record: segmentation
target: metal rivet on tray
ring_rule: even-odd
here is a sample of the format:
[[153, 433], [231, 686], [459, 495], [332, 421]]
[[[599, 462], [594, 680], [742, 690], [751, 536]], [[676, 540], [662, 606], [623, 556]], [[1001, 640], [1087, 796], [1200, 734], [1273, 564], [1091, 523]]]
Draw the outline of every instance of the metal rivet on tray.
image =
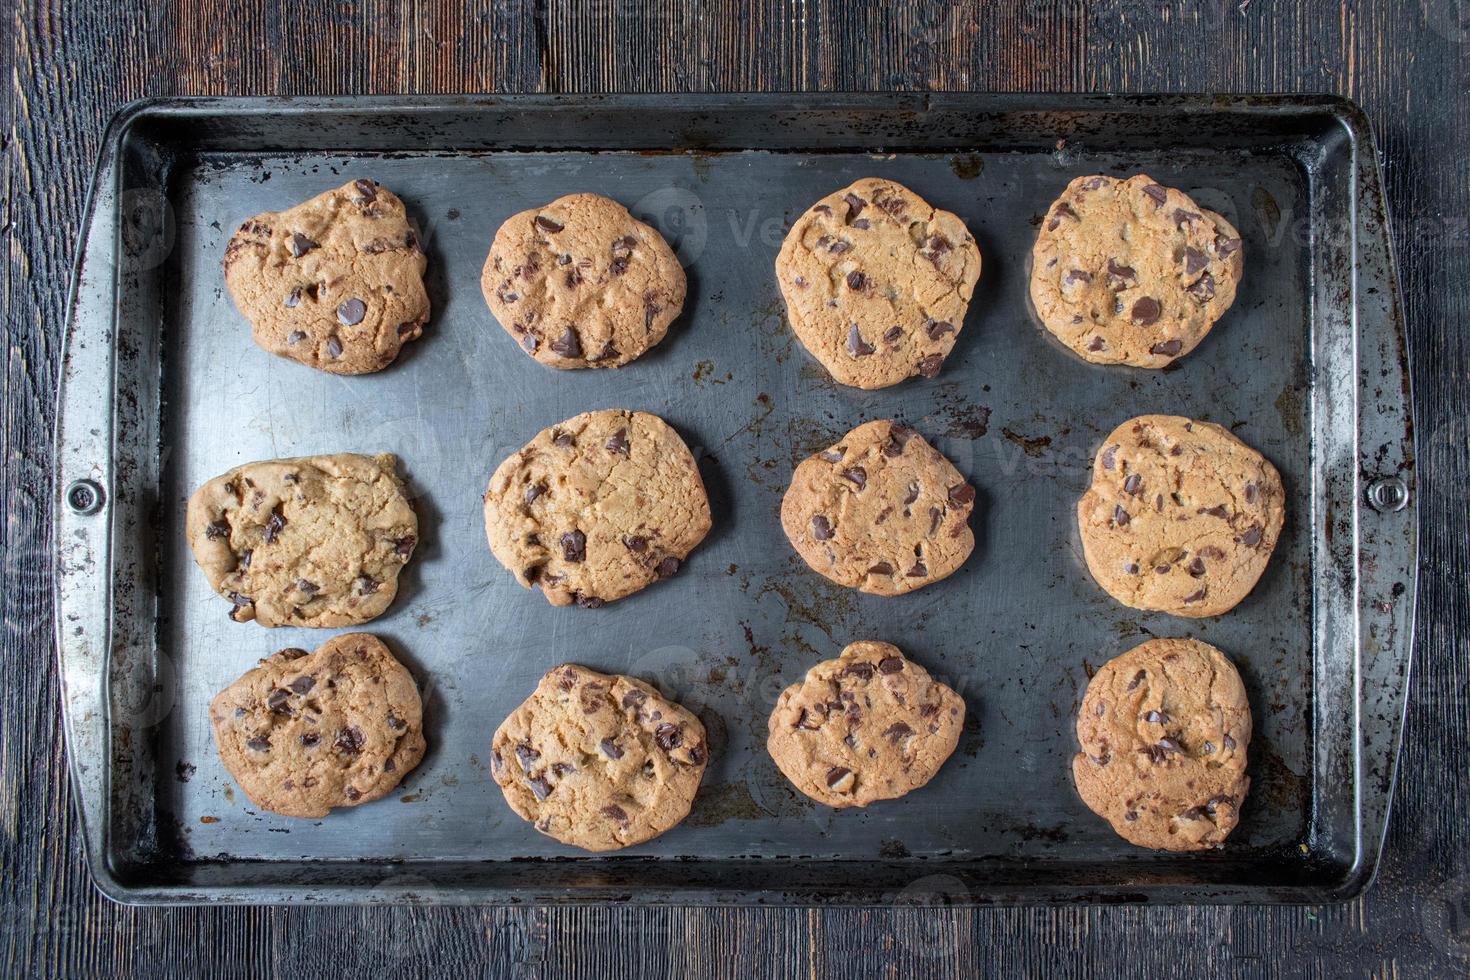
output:
[[103, 501], [103, 491], [97, 483], [89, 479], [79, 479], [71, 483], [66, 490], [65, 498], [68, 508], [74, 513], [84, 515], [96, 514], [101, 508]]
[[1376, 480], [1369, 485], [1367, 492], [1367, 500], [1374, 509], [1380, 512], [1396, 512], [1404, 509], [1409, 501], [1409, 491], [1405, 481], [1397, 477], [1389, 477]]

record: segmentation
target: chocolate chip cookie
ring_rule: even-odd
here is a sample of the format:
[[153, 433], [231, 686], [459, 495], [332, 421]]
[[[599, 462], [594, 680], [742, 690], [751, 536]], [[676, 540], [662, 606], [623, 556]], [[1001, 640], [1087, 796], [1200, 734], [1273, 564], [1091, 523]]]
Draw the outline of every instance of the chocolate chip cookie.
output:
[[905, 593], [945, 578], [958, 569], [972, 552], [975, 540], [968, 523], [977, 492], [943, 455], [912, 429], [888, 419], [859, 425], [834, 445], [800, 463], [782, 502], [781, 521], [787, 538], [808, 565], [836, 583], [873, 594], [890, 596]]
[[786, 777], [805, 795], [835, 808], [863, 807], [874, 801], [897, 798], [926, 784], [955, 750], [965, 716], [965, 703], [954, 690], [932, 679], [923, 668], [905, 658], [896, 646], [878, 641], [859, 641], [845, 648], [839, 658], [819, 663], [781, 694], [769, 719], [768, 752]]
[[377, 637], [363, 632], [336, 636], [310, 654], [301, 649], [283, 649], [243, 675], [213, 699], [209, 710], [217, 749], [225, 767], [255, 805], [286, 816], [321, 818], [334, 807], [359, 805], [388, 795], [421, 760], [425, 751], [420, 693], [411, 675]]
[[686, 293], [686, 277], [674, 253], [658, 231], [634, 218], [620, 203], [598, 195], [584, 193], [569, 195], [510, 217], [498, 230], [482, 272], [481, 288], [494, 316], [525, 352], [541, 363], [558, 368], [618, 367], [631, 362], [663, 339], [671, 322], [680, 314]]
[[960, 217], [934, 208], [907, 188], [887, 179], [865, 178], [818, 201], [794, 223], [776, 261], [776, 273], [792, 327], [803, 344], [840, 383], [866, 389], [884, 388], [916, 375], [934, 378], [955, 344], [981, 270], [981, 252]]
[[394, 455], [337, 454], [256, 462], [237, 467], [201, 486], [188, 501], [186, 537], [212, 588], [232, 603], [230, 617], [239, 622], [254, 620], [264, 626], [342, 627], [364, 623], [384, 613], [396, 595], [398, 574], [413, 553], [418, 533], [417, 518], [397, 473]]
[[1236, 825], [1250, 782], [1246, 770], [1252, 720], [1246, 693], [1236, 668], [1218, 649], [1193, 639], [1154, 639], [1103, 665], [1091, 679], [1079, 710], [1076, 730], [1081, 750], [1073, 760], [1073, 777], [1082, 800], [1123, 838], [1142, 847], [1178, 851], [1200, 850], [1220, 846]]
[[538, 585], [551, 605], [596, 608], [677, 574], [691, 550], [701, 542], [711, 527], [710, 507], [695, 460], [678, 434], [657, 416], [641, 412], [613, 409], [583, 413], [540, 432], [530, 443], [498, 465], [483, 499], [490, 551], [527, 589]]
[[1074, 179], [1046, 214], [1032, 254], [1031, 299], [1043, 323], [1061, 342], [1090, 362], [1160, 368], [1194, 349], [1232, 304], [1244, 268], [1240, 235], [1223, 216], [1198, 206], [1189, 196], [1141, 174], [1124, 180], [1098, 175]]
[[533, 694], [500, 725], [492, 740], [491, 770], [512, 809], [546, 835], [588, 851], [611, 851], [644, 842], [677, 825], [688, 814], [709, 759], [705, 731], [697, 717], [641, 680], [621, 675], [605, 675], [569, 663], [544, 674]]
[[1265, 569], [1278, 540], [1284, 522], [1284, 492], [1279, 474], [1272, 464], [1221, 426], [1180, 417], [1145, 415], [1121, 424], [1108, 436], [1095, 457], [1092, 484], [1077, 506], [1084, 557], [1095, 580], [1118, 601], [1129, 607], [1197, 618], [1222, 614], [1235, 606], [1250, 592]]
[[422, 281], [427, 262], [402, 201], [386, 188], [368, 179], [358, 179], [281, 212], [263, 212], [244, 222], [228, 244], [224, 259], [225, 280], [238, 309], [251, 322], [256, 343], [266, 350], [333, 374], [356, 375], [380, 371], [397, 357], [403, 344], [420, 336], [431, 309]]

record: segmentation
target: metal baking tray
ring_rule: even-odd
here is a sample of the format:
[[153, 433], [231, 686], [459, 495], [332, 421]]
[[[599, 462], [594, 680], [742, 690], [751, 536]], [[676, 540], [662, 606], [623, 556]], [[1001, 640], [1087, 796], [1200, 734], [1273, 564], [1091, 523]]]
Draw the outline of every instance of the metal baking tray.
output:
[[[126, 108], [106, 134], [75, 277], [58, 410], [56, 626], [71, 767], [92, 872], [104, 893], [125, 902], [570, 902], [839, 904], [1121, 901], [1312, 902], [1351, 897], [1371, 880], [1384, 834], [1407, 689], [1415, 579], [1414, 457], [1403, 324], [1373, 139], [1358, 109], [1331, 98], [966, 95], [168, 99]], [[205, 479], [247, 460], [335, 451], [396, 452], [416, 496], [424, 538], [389, 614], [370, 624], [408, 663], [425, 688], [429, 755], [389, 799], [313, 822], [277, 817], [253, 808], [217, 762], [205, 714], [211, 694], [278, 647], [315, 647], [333, 632], [236, 625], [192, 564], [182, 533], [186, 495]], [[694, 447], [713, 502], [714, 530], [676, 579], [601, 610], [555, 609], [517, 585], [485, 547], [479, 497], [494, 465], [544, 426], [584, 410], [615, 406], [658, 412]], [[1226, 424], [1280, 467], [1290, 499], [1281, 545], [1256, 591], [1228, 616], [1196, 622], [1124, 609], [1093, 584], [1080, 559], [1074, 512], [1097, 441], [1121, 420], [1147, 411], [1185, 414]], [[1025, 263], [1041, 214], [1073, 175], [1143, 171], [1188, 191], [1242, 230], [1247, 270], [1233, 309], [1194, 353], [1162, 372], [1090, 366], [1052, 343], [1026, 309]], [[969, 222], [986, 266], [959, 343], [939, 377], [869, 393], [836, 385], [792, 337], [772, 267], [789, 221], [822, 195], [866, 174], [894, 178]], [[1254, 707], [1253, 788], [1238, 829], [1223, 851], [1181, 856], [1133, 849], [1086, 809], [1072, 789], [1073, 713], [1092, 668], [1148, 636], [1194, 635], [1225, 649], [1240, 666]], [[659, 839], [614, 855], [585, 855], [538, 834], [509, 810], [486, 770], [489, 735], [544, 671], [565, 660], [648, 678], [703, 716], [714, 758], [690, 818]], [[260, 352], [224, 290], [219, 258], [239, 222], [362, 175], [384, 182], [408, 203], [429, 254], [433, 317], [425, 337], [380, 375], [339, 379]], [[498, 223], [520, 210], [580, 189], [610, 194], [665, 232], [690, 270], [687, 309], [655, 351], [619, 371], [554, 372], [529, 361], [493, 321], [479, 292], [478, 273]], [[905, 597], [883, 599], [838, 588], [804, 567], [780, 534], [777, 506], [795, 462], [864, 420], [898, 416], [919, 428], [979, 487], [976, 553], [953, 578]], [[781, 688], [856, 638], [888, 638], [964, 694], [970, 714], [958, 752], [926, 789], [861, 811], [835, 812], [798, 796], [763, 752], [767, 714]]]

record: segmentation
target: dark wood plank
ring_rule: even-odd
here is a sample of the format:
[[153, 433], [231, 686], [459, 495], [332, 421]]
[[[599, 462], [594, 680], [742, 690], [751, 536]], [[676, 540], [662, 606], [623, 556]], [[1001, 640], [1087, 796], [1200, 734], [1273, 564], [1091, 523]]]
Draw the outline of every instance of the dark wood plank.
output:
[[[0, 695], [0, 971], [7, 975], [354, 975], [365, 972], [802, 975], [1100, 974], [1106, 966], [1158, 974], [1464, 976], [1470, 963], [1470, 647], [1470, 513], [1458, 492], [1470, 476], [1470, 332], [1466, 331], [1470, 198], [1463, 161], [1470, 155], [1470, 23], [1463, 0], [1045, 0], [988, 4], [906, 4], [862, 9], [833, 0], [697, 5], [674, 0], [472, 0], [468, 3], [310, 0], [241, 4], [212, 0], [21, 0], [0, 23], [5, 73], [1, 226], [9, 244], [0, 266], [2, 446], [0, 608], [5, 630]], [[1379, 882], [1361, 901], [1318, 909], [718, 910], [690, 909], [128, 909], [109, 905], [90, 889], [71, 813], [49, 632], [49, 434], [68, 272], [91, 165], [109, 115], [131, 98], [160, 94], [888, 89], [1331, 91], [1354, 96], [1370, 111], [1381, 146], [1409, 316], [1419, 427], [1424, 520], [1417, 665], [1394, 816]]]

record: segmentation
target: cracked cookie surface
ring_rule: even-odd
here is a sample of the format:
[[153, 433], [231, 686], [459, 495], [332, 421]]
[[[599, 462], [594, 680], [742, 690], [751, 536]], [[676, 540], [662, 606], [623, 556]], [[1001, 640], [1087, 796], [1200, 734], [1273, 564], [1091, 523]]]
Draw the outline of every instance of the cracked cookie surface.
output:
[[224, 260], [225, 280], [238, 309], [251, 323], [256, 343], [265, 350], [333, 374], [356, 375], [380, 371], [396, 358], [404, 344], [420, 337], [431, 308], [423, 283], [426, 259], [399, 197], [371, 180], [358, 179], [281, 212], [263, 212], [244, 222], [228, 244]]
[[336, 636], [310, 654], [297, 648], [282, 650], [249, 671], [216, 696], [210, 704], [210, 719], [220, 760], [253, 803], [269, 811], [295, 817], [323, 818], [335, 807], [359, 805], [388, 795], [421, 760], [425, 751], [420, 693], [412, 677], [377, 637], [363, 632]]
[[839, 383], [866, 389], [887, 387], [914, 376], [936, 377], [956, 341], [981, 271], [981, 254], [960, 217], [934, 208], [910, 190], [892, 181], [867, 177], [820, 200], [796, 220], [776, 260], [776, 274], [794, 333]]
[[254, 620], [264, 626], [342, 627], [364, 623], [385, 612], [396, 594], [398, 576], [417, 543], [418, 523], [391, 455], [334, 454], [247, 463], [207, 482], [189, 498], [185, 532], [196, 561], [215, 591], [232, 602], [231, 618], [239, 622]]
[[482, 293], [498, 321], [526, 353], [541, 363], [558, 368], [619, 367], [633, 360], [664, 339], [669, 325], [682, 310], [687, 284], [680, 262], [658, 231], [634, 218], [621, 204], [597, 194], [572, 194], [510, 217], [498, 230], [482, 271]]
[[955, 691], [930, 677], [922, 667], [906, 659], [896, 646], [878, 641], [860, 641], [847, 646], [838, 658], [816, 664], [801, 681], [783, 690], [769, 719], [767, 750], [782, 772], [801, 792], [817, 801], [837, 808], [866, 806], [874, 801], [897, 798], [928, 783], [955, 749], [963, 726], [966, 705]]
[[1236, 668], [1217, 648], [1193, 639], [1155, 639], [1130, 650], [1099, 668], [1087, 687], [1077, 718], [1077, 735], [1081, 750], [1072, 760], [1076, 788], [1088, 807], [1107, 820], [1121, 837], [1142, 847], [1178, 851], [1218, 848], [1234, 828], [1251, 781], [1246, 774], [1252, 720], [1246, 693]]
[[1173, 416], [1145, 415], [1124, 422], [1107, 437], [1095, 456], [1091, 486], [1078, 503], [1078, 519], [1085, 560], [1094, 579], [1118, 601], [1129, 607], [1195, 618], [1218, 615], [1231, 610], [1252, 590], [1270, 560], [1284, 524], [1284, 492], [1279, 473], [1270, 462], [1219, 425]]
[[688, 814], [709, 759], [705, 730], [698, 718], [641, 680], [621, 675], [605, 675], [571, 663], [544, 674], [534, 692], [498, 728], [492, 740], [491, 771], [512, 809], [542, 832], [564, 843], [591, 851], [607, 851], [626, 847], [651, 839], [675, 826]]
[[538, 585], [549, 603], [596, 608], [677, 574], [691, 550], [701, 542], [711, 527], [709, 502], [695, 460], [680, 436], [659, 417], [643, 412], [612, 409], [584, 413], [541, 431], [530, 443], [498, 465], [483, 500], [487, 535], [491, 552], [527, 589]]
[[1048, 211], [1033, 249], [1030, 288], [1033, 305], [1046, 328], [1070, 349], [1091, 362], [1160, 368], [1194, 349], [1232, 304], [1243, 269], [1241, 237], [1223, 216], [1198, 206], [1189, 196], [1141, 174], [1124, 180], [1098, 175], [1075, 178]]
[[877, 420], [855, 428], [834, 445], [798, 464], [782, 503], [781, 522], [788, 540], [811, 568], [839, 584], [877, 595], [899, 595], [941, 580], [959, 569], [974, 548], [975, 538], [968, 524], [977, 493], [952, 464], [912, 429], [890, 420]]

